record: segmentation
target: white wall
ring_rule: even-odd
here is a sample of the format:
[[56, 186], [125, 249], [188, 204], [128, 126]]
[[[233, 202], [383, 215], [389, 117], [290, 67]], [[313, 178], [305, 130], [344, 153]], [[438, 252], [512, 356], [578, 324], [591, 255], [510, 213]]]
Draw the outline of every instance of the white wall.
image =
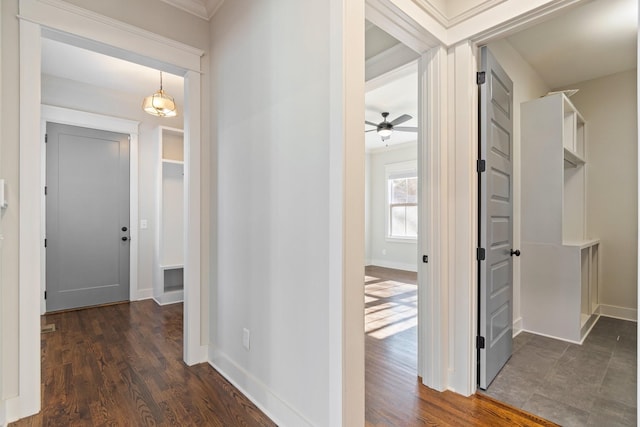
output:
[[[211, 285], [211, 359], [215, 367], [247, 393], [281, 425], [329, 425], [330, 387], [330, 317], [338, 313], [329, 313], [330, 265], [330, 136], [329, 107], [330, 19], [327, 1], [274, 0], [266, 2], [237, 0], [225, 2], [212, 20], [212, 96], [215, 119], [212, 123], [212, 133], [217, 149], [212, 158], [213, 167], [217, 169], [217, 277]], [[251, 342], [249, 351], [242, 346], [243, 328], [250, 329]]]
[[587, 237], [600, 238], [601, 282], [599, 289], [599, 304], [637, 310], [637, 211], [638, 207], [637, 190], [637, 152], [638, 151], [636, 69], [569, 86], [580, 90], [570, 99], [587, 121]]
[[[514, 170], [513, 176], [514, 180], [513, 197], [514, 201], [513, 208], [513, 239], [514, 248], [521, 248], [521, 181], [520, 166], [522, 160], [520, 156], [520, 103], [545, 95], [549, 89], [535, 71], [505, 39], [488, 44], [488, 48], [513, 81], [514, 85], [513, 104], [514, 104], [513, 139]], [[520, 276], [521, 266], [519, 257], [513, 257], [514, 276], [513, 307], [514, 333], [521, 329], [521, 294], [520, 289], [521, 283]]]
[[19, 131], [19, 78], [18, 21], [15, 17], [18, 13], [17, 0], [3, 0], [0, 4], [2, 8], [2, 33], [0, 37], [2, 60], [2, 125], [0, 137], [1, 144], [0, 169], [2, 176], [6, 181], [6, 196], [10, 207], [0, 213], [1, 227], [4, 238], [2, 242], [2, 268], [0, 280], [2, 296], [1, 300], [2, 306], [0, 310], [1, 318], [0, 323], [2, 330], [2, 398], [5, 399], [18, 395], [18, 368], [19, 364], [18, 345], [19, 330], [18, 295], [18, 271], [19, 213], [17, 207], [19, 203], [18, 193]]
[[182, 128], [183, 124], [183, 117], [180, 113], [177, 117], [163, 119], [146, 114], [140, 107], [143, 94], [138, 95], [115, 91], [43, 74], [42, 83], [42, 100], [44, 104], [118, 117], [141, 122], [139, 128], [139, 200], [138, 207], [140, 220], [148, 220], [148, 229], [139, 229], [138, 282], [139, 295], [150, 296], [153, 285], [153, 260], [156, 241], [157, 174], [158, 146], [158, 136], [157, 127], [161, 125]]
[[412, 142], [396, 146], [392, 146], [367, 153], [369, 169], [367, 175], [368, 198], [365, 195], [366, 205], [366, 217], [370, 220], [366, 224], [365, 233], [367, 246], [366, 251], [366, 264], [374, 265], [411, 271], [417, 271], [417, 241], [407, 241], [389, 240], [386, 235], [387, 231], [386, 223], [387, 219], [387, 185], [385, 171], [385, 166], [390, 164], [417, 160], [417, 142]]

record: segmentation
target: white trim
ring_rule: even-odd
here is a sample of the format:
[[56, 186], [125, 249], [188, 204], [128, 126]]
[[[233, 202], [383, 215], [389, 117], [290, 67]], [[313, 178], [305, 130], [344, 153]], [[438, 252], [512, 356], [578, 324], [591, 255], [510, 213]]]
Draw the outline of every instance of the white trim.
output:
[[205, 20], [210, 20], [217, 11], [223, 4], [224, 0], [160, 0], [175, 7]]
[[410, 68], [412, 63], [415, 67], [404, 75], [407, 75], [417, 70], [416, 61], [417, 53], [404, 45], [400, 43], [366, 60], [365, 67], [365, 90], [368, 91], [372, 89], [370, 82], [384, 76], [391, 74], [389, 81], [397, 79], [403, 76], [396, 73], [402, 72], [405, 68]]
[[[46, 123], [50, 122], [125, 134], [130, 135], [130, 219], [130, 268], [129, 281], [130, 286], [129, 299], [134, 301], [138, 295], [138, 262], [139, 244], [138, 239], [139, 235], [138, 212], [138, 130], [139, 122], [130, 120], [49, 105], [41, 105], [41, 123], [42, 189], [45, 185], [46, 161], [46, 149], [44, 138], [46, 131]], [[44, 299], [44, 292], [46, 288], [46, 252], [42, 246], [41, 279], [41, 314], [46, 313], [46, 303]], [[46, 235], [46, 208], [44, 192], [42, 190], [41, 195], [42, 212], [41, 221], [42, 240]]]
[[448, 267], [449, 243], [447, 232], [449, 218], [447, 201], [448, 189], [448, 166], [447, 87], [448, 75], [446, 50], [442, 47], [436, 47], [424, 54], [419, 61], [418, 86], [419, 99], [418, 112], [418, 138], [420, 142], [418, 146], [419, 208], [418, 254], [429, 255], [430, 263], [418, 263], [418, 371], [424, 385], [439, 391], [447, 389], [449, 326], [449, 271]]
[[153, 298], [153, 290], [151, 289], [140, 289], [142, 290], [138, 290], [138, 292], [135, 298], [136, 301], [144, 300]]
[[[280, 397], [274, 391], [261, 381], [220, 351], [216, 351], [211, 357], [208, 363], [228, 381], [250, 400], [277, 425], [282, 426], [305, 426], [310, 427], [314, 424], [297, 411], [294, 406], [290, 404]], [[262, 405], [258, 402], [268, 402], [268, 405]]]
[[477, 242], [477, 177], [475, 171], [475, 164], [477, 157], [477, 87], [473, 78], [477, 68], [474, 49], [470, 43], [462, 43], [449, 51], [449, 72], [453, 77], [449, 82], [449, 113], [450, 121], [449, 168], [449, 181], [451, 185], [449, 193], [449, 207], [450, 217], [448, 233], [452, 242], [449, 261], [450, 293], [449, 312], [453, 314], [451, 328], [455, 332], [449, 346], [449, 362], [450, 376], [448, 382], [448, 388], [467, 397], [476, 391], [476, 353], [472, 337], [476, 336], [477, 322], [477, 264], [473, 255]]
[[329, 5], [329, 123], [328, 147], [329, 161], [329, 240], [328, 261], [329, 271], [328, 294], [329, 314], [328, 359], [329, 377], [328, 426], [361, 426], [365, 424], [364, 389], [364, 302], [363, 291], [364, 229], [365, 147], [362, 126], [364, 119], [364, 33], [365, 20], [364, 1], [330, 0]]
[[[176, 41], [71, 4], [62, 0], [19, 0], [20, 19], [39, 24], [56, 32], [62, 37], [73, 38], [79, 43], [83, 43], [85, 48], [153, 67], [162, 63], [174, 65], [184, 70], [200, 71], [200, 59], [203, 55], [204, 51]], [[153, 63], [146, 62], [143, 58], [150, 58]], [[78, 25], [78, 20], [83, 21], [84, 25]]]
[[375, 259], [371, 259], [367, 265], [376, 266], [387, 268], [400, 270], [413, 272], [417, 272], [417, 262], [413, 264], [392, 261], [381, 259], [377, 259], [373, 258]]
[[418, 53], [423, 53], [442, 44], [447, 38], [447, 29], [431, 16], [425, 12], [410, 0], [399, 1], [395, 0], [366, 0], [366, 19], [382, 29], [408, 47]]
[[184, 208], [184, 312], [184, 361], [190, 366], [207, 360], [207, 345], [201, 345], [202, 314], [201, 301], [201, 163], [210, 161], [201, 157], [201, 106], [200, 102], [201, 86], [201, 75], [194, 71], [188, 71], [185, 76], [185, 99], [189, 99], [184, 108]]
[[33, 268], [42, 264], [41, 249], [42, 243], [40, 225], [41, 203], [41, 175], [40, 116], [40, 26], [29, 22], [20, 21], [20, 133], [19, 178], [19, 359], [19, 396], [7, 402], [7, 420], [11, 421], [37, 413], [40, 409], [40, 311], [39, 305], [41, 288], [40, 268]]
[[190, 175], [187, 208], [189, 215], [185, 245], [191, 260], [185, 267], [185, 322], [184, 358], [187, 364], [205, 362], [207, 350], [200, 342], [201, 319], [200, 284], [200, 136], [201, 123], [200, 76], [199, 72], [201, 51], [76, 7], [59, 0], [20, 0], [20, 170], [19, 197], [20, 201], [19, 224], [19, 396], [7, 402], [7, 419], [11, 421], [37, 413], [40, 408], [40, 306], [32, 303], [40, 299], [41, 286], [40, 270], [32, 267], [42, 262], [40, 251], [41, 241], [40, 217], [41, 211], [41, 164], [40, 129], [32, 123], [40, 123], [41, 58], [40, 52], [41, 35], [66, 32], [69, 37], [82, 38], [89, 47], [99, 47], [126, 56], [127, 60], [147, 64], [151, 61], [163, 69], [180, 70], [185, 79], [185, 145], [190, 147], [190, 161], [186, 163], [186, 175]]
[[439, 7], [428, 0], [411, 0], [440, 23], [444, 28], [449, 28], [472, 17], [501, 3], [507, 0], [486, 0], [475, 6], [467, 9], [451, 17], [446, 11], [442, 11]]
[[600, 304], [596, 310], [595, 313], [601, 316], [615, 318], [630, 321], [637, 322], [638, 318], [638, 310], [633, 308], [622, 307], [604, 304]]
[[520, 334], [523, 330], [523, 320], [521, 316], [513, 321], [513, 332], [512, 336], [514, 337]]

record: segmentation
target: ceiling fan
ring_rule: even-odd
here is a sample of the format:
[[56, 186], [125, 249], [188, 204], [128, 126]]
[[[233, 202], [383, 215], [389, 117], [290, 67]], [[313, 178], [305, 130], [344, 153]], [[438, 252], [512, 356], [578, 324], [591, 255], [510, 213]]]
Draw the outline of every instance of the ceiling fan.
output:
[[416, 127], [401, 127], [396, 125], [401, 124], [411, 119], [412, 119], [412, 115], [404, 114], [389, 122], [386, 118], [390, 115], [386, 112], [381, 113], [383, 121], [377, 124], [369, 121], [365, 121], [365, 124], [377, 127], [375, 129], [371, 129], [364, 132], [378, 131], [377, 132], [383, 140], [389, 139], [393, 131], [413, 132], [417, 132], [418, 128]]

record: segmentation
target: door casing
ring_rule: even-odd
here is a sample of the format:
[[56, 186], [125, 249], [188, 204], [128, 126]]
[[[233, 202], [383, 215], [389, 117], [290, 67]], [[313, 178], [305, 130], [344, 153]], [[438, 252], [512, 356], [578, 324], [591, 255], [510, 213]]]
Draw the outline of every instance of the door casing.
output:
[[[55, 106], [41, 105], [41, 151], [42, 155], [41, 166], [42, 189], [46, 184], [46, 149], [45, 138], [47, 122], [51, 122], [127, 134], [130, 138], [130, 160], [129, 164], [130, 178], [129, 192], [130, 220], [130, 260], [129, 283], [130, 287], [129, 300], [133, 301], [139, 299], [138, 288], [138, 253], [139, 249], [138, 238], [138, 135], [139, 122]], [[44, 295], [46, 288], [46, 251], [42, 245], [41, 254], [41, 272], [40, 314], [44, 314], [46, 310], [46, 302]], [[46, 235], [46, 200], [43, 191], [41, 197], [41, 220], [42, 240]]]

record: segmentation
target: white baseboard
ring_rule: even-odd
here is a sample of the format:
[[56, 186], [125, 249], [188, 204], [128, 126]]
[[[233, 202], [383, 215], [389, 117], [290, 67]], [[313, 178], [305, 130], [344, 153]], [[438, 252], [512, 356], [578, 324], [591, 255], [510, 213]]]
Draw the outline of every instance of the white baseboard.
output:
[[238, 389], [275, 423], [281, 426], [306, 426], [311, 427], [313, 424], [292, 407], [292, 406], [275, 394], [269, 387], [237, 364], [224, 354], [218, 351], [213, 351], [209, 359], [209, 364]]
[[134, 300], [138, 301], [153, 298], [153, 289], [142, 289], [137, 291], [136, 299]]
[[625, 320], [637, 322], [638, 317], [637, 313], [637, 309], [600, 304], [596, 312], [602, 316], [615, 318]]
[[371, 259], [368, 265], [372, 265], [382, 267], [395, 269], [414, 272], [417, 272], [417, 264], [404, 263], [392, 261], [377, 259]]
[[512, 336], [515, 337], [523, 331], [523, 322], [522, 317], [519, 318], [513, 321], [513, 332]]

